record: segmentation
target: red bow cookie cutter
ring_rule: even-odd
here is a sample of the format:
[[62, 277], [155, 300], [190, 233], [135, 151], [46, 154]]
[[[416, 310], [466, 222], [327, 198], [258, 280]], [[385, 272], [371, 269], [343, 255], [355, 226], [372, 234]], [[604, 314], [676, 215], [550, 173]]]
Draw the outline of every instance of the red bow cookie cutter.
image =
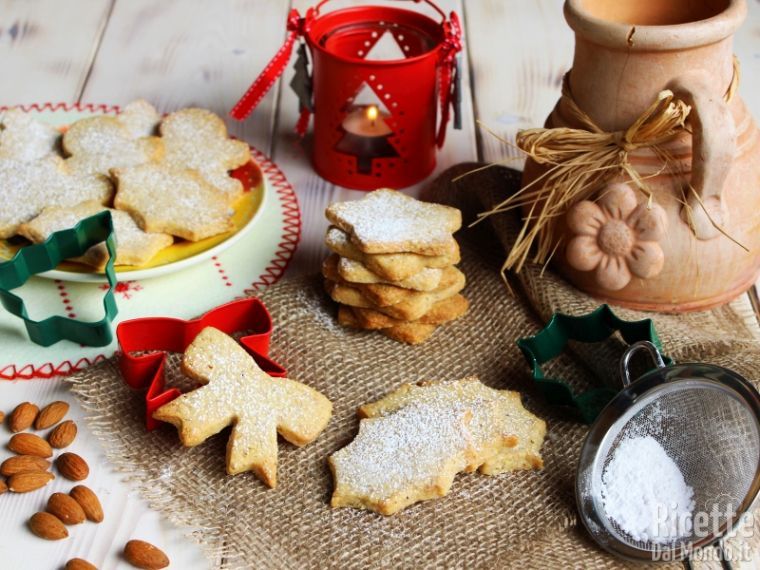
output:
[[146, 409], [146, 426], [149, 431], [161, 424], [151, 416], [155, 410], [179, 396], [181, 392], [175, 388], [166, 389], [164, 371], [167, 352], [184, 352], [200, 331], [209, 325], [229, 334], [249, 330], [249, 335], [240, 338], [239, 342], [255, 360], [264, 372], [273, 377], [286, 377], [286, 370], [268, 357], [272, 324], [272, 319], [264, 304], [256, 298], [250, 297], [218, 306], [196, 319], [190, 320], [162, 317], [150, 317], [127, 320], [117, 326], [116, 335], [121, 351], [119, 365], [124, 381], [133, 389], [148, 389], [145, 395]]

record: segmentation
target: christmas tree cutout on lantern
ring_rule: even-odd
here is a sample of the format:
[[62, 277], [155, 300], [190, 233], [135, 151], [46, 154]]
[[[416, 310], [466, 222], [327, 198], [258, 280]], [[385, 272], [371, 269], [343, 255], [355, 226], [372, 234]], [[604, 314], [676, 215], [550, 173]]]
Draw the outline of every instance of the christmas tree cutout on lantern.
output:
[[406, 55], [393, 34], [386, 29], [363, 58], [370, 61], [387, 61], [405, 59]]
[[398, 153], [388, 140], [394, 133], [386, 121], [392, 114], [375, 92], [367, 83], [363, 82], [355, 96], [348, 102], [346, 115], [339, 129], [342, 135], [335, 148], [336, 150], [356, 157], [357, 167], [357, 172], [363, 174], [372, 174], [372, 159], [399, 157]]

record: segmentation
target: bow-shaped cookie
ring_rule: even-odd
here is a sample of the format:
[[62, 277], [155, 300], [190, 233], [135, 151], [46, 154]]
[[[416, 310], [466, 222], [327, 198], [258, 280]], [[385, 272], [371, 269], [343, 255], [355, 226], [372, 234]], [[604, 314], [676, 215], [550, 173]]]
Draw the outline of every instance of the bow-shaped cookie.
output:
[[268, 357], [272, 320], [264, 304], [256, 298], [250, 297], [225, 304], [215, 308], [194, 320], [160, 317], [137, 318], [122, 322], [117, 328], [116, 333], [121, 352], [119, 363], [124, 381], [134, 389], [148, 389], [145, 395], [146, 409], [146, 427], [151, 430], [158, 426], [159, 422], [153, 418], [153, 414], [158, 408], [180, 396], [180, 391], [175, 388], [166, 389], [164, 373], [167, 352], [184, 352], [201, 330], [210, 326], [229, 334], [237, 332], [248, 332], [239, 341], [264, 372], [271, 376], [282, 377], [286, 375], [285, 369]]

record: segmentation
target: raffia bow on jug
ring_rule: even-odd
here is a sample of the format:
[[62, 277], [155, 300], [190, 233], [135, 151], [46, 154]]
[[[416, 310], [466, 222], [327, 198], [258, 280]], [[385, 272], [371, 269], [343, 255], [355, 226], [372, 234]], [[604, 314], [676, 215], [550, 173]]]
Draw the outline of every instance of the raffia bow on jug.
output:
[[[516, 209], [523, 209], [524, 215], [522, 227], [502, 266], [502, 272], [509, 270], [521, 271], [530, 257], [533, 244], [537, 246], [530, 262], [548, 264], [562, 242], [552, 221], [566, 214], [572, 206], [582, 201], [592, 199], [595, 192], [606, 183], [621, 175], [627, 177], [635, 187], [646, 195], [648, 209], [653, 205], [653, 194], [647, 186], [647, 179], [666, 171], [682, 172], [680, 164], [671, 155], [665, 145], [684, 133], [692, 131], [687, 123], [693, 108], [669, 89], [662, 90], [648, 108], [625, 130], [608, 132], [599, 127], [590, 116], [578, 106], [571, 91], [568, 72], [563, 78], [562, 97], [564, 109], [573, 121], [583, 127], [536, 128], [519, 131], [516, 138], [516, 146], [539, 165], [549, 169], [489, 210], [479, 214], [475, 224], [494, 215]], [[698, 204], [710, 226], [742, 247], [740, 243], [730, 237], [704, 204], [697, 191], [689, 184], [686, 188], [692, 199], [683, 198], [685, 220], [696, 235], [701, 232], [696, 226], [693, 204]], [[656, 173], [643, 177], [629, 161], [630, 153], [647, 148], [659, 158], [662, 164]], [[732, 78], [723, 98], [727, 103], [732, 100], [739, 84], [740, 70], [738, 59], [734, 56]], [[510, 143], [487, 130], [506, 144]]]

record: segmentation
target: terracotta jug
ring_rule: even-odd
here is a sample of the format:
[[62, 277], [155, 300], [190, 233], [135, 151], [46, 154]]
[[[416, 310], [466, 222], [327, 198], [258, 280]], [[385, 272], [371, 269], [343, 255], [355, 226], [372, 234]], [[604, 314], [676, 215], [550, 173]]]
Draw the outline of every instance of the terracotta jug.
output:
[[[734, 75], [733, 35], [746, 16], [746, 0], [565, 0], [565, 16], [576, 37], [573, 66], [568, 78], [573, 101], [604, 132], [624, 131], [635, 122], [665, 88], [691, 107], [684, 133], [663, 145], [678, 168], [663, 169], [662, 155], [645, 148], [632, 151], [628, 159], [652, 193], [652, 202], [622, 173], [595, 190], [591, 199], [576, 203], [554, 222], [562, 239], [551, 263], [579, 288], [609, 302], [634, 308], [673, 312], [703, 309], [730, 301], [754, 283], [760, 268], [760, 139], [756, 125], [738, 94], [724, 97]], [[581, 127], [570, 118], [567, 99], [563, 96], [547, 120], [546, 127]], [[522, 185], [532, 182], [546, 169], [528, 160]]]

